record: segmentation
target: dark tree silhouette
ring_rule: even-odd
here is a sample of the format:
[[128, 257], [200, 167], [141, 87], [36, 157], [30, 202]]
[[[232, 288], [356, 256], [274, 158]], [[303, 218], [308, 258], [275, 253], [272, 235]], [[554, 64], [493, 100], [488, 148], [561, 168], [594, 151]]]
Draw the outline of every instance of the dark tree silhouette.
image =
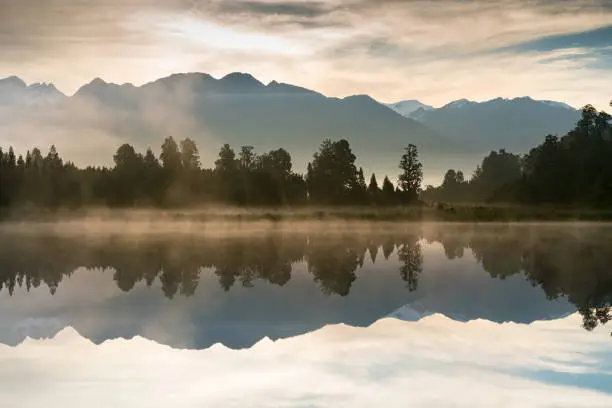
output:
[[402, 155], [399, 166], [402, 171], [398, 178], [398, 185], [406, 196], [408, 201], [413, 201], [417, 198], [420, 191], [422, 179], [423, 179], [423, 167], [418, 158], [418, 151], [416, 146], [410, 143], [405, 149], [405, 153]]
[[348, 142], [344, 139], [333, 142], [327, 138], [321, 145], [318, 152], [314, 154], [313, 160], [309, 166], [308, 179], [309, 197], [313, 202], [329, 204], [346, 204], [351, 202], [352, 194], [358, 184], [359, 186], [355, 164], [356, 157], [353, 153]]
[[382, 186], [381, 203], [388, 205], [397, 204], [397, 199], [395, 189], [393, 185], [387, 176], [385, 176]]
[[379, 194], [380, 194], [380, 189], [375, 174], [371, 174], [370, 182], [367, 188], [367, 193], [369, 197], [370, 201], [375, 203]]

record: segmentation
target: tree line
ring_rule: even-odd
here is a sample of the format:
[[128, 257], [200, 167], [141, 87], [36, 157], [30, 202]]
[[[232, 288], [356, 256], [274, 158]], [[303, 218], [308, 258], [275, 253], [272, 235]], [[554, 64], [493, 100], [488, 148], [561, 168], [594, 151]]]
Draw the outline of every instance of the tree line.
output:
[[282, 148], [258, 155], [252, 146], [242, 146], [237, 153], [228, 143], [221, 147], [213, 168], [202, 168], [197, 144], [189, 138], [177, 142], [173, 137], [167, 137], [161, 146], [159, 157], [149, 147], [143, 155], [130, 144], [120, 145], [113, 157], [114, 167], [89, 167], [82, 169], [62, 159], [53, 145], [44, 157], [39, 147], [18, 156], [11, 146], [4, 152], [0, 147], [0, 207], [30, 206], [51, 207], [76, 207], [90, 205], [121, 207], [149, 206], [154, 207], [193, 205], [201, 203], [222, 203], [238, 205], [335, 204], [373, 204], [386, 205], [415, 202], [419, 194], [423, 173], [416, 146], [409, 144], [400, 158], [397, 188], [386, 176], [380, 188], [374, 173], [366, 185], [363, 169], [355, 167], [356, 158], [347, 140], [324, 140], [308, 165], [306, 175], [293, 172], [291, 155]]
[[427, 186], [422, 194], [423, 200], [433, 202], [504, 202], [534, 205], [539, 204], [600, 206], [608, 206], [612, 204], [612, 128], [610, 121], [612, 117], [604, 111], [598, 112], [592, 105], [587, 105], [582, 110], [581, 118], [570, 132], [563, 136], [547, 135], [542, 143], [524, 155], [518, 155], [503, 150], [493, 151], [485, 157], [470, 179], [466, 179], [462, 170], [448, 169], [441, 185], [437, 187]]
[[356, 157], [347, 140], [324, 140], [308, 165], [305, 175], [293, 171], [291, 154], [282, 148], [259, 154], [255, 152], [253, 146], [241, 146], [237, 153], [228, 143], [222, 146], [212, 168], [202, 167], [197, 144], [189, 138], [177, 142], [172, 136], [164, 140], [158, 157], [149, 147], [143, 155], [129, 144], [120, 145], [113, 157], [114, 167], [89, 167], [82, 169], [62, 159], [53, 145], [44, 157], [38, 147], [17, 156], [13, 148], [0, 149], [0, 207], [32, 206], [49, 207], [109, 206], [114, 207], [160, 207], [218, 203], [249, 206], [317, 204], [322, 205], [397, 205], [424, 202], [506, 202], [510, 203], [603, 206], [612, 205], [612, 134], [611, 115], [587, 105], [574, 129], [564, 136], [547, 135], [542, 143], [523, 156], [502, 150], [489, 152], [468, 180], [460, 169], [449, 169], [439, 187], [428, 186], [422, 191], [423, 168], [415, 145], [408, 145], [399, 160], [400, 173], [395, 186], [386, 175], [381, 184], [373, 173], [367, 182], [362, 168], [356, 166]]

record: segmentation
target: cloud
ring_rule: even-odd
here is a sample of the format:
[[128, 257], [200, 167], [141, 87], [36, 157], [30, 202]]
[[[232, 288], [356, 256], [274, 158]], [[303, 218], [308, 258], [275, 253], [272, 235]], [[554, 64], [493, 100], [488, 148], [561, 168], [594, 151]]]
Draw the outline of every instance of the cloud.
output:
[[[5, 57], [0, 63], [0, 76], [17, 74], [31, 81], [53, 81], [63, 90], [71, 92], [92, 78], [100, 76], [110, 81], [144, 83], [175, 72], [198, 71], [219, 75], [234, 71], [248, 71], [265, 81], [276, 80], [310, 87], [334, 97], [366, 92], [386, 101], [416, 97], [436, 106], [462, 96], [477, 100], [491, 96], [516, 96], [531, 95], [538, 98], [559, 98], [576, 106], [588, 101], [601, 105], [610, 97], [600, 90], [592, 94], [592, 78], [610, 68], [609, 46], [612, 23], [612, 4], [606, 0], [509, 0], [415, 0], [324, 0], [313, 2], [300, 0], [125, 0], [77, 2], [66, 0], [0, 0], [0, 49]], [[519, 82], [511, 84], [508, 79], [516, 76]], [[561, 52], [571, 52], [575, 57], [567, 57]]]
[[505, 52], [511, 51], [514, 52], [549, 52], [557, 50], [572, 49], [583, 49], [595, 52], [599, 50], [612, 47], [612, 25], [607, 26], [591, 30], [558, 35], [546, 36], [500, 48], [496, 51]]
[[267, 15], [279, 15], [297, 17], [311, 18], [323, 16], [329, 13], [334, 8], [323, 2], [289, 1], [274, 2], [266, 1], [252, 1], [239, 0], [235, 1], [227, 1], [221, 2], [217, 10], [229, 14], [244, 14]]

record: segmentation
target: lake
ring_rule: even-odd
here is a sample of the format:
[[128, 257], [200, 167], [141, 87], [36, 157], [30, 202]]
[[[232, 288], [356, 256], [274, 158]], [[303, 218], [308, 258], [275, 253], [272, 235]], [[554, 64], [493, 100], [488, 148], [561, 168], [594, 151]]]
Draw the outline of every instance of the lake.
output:
[[483, 319], [494, 322], [528, 323], [562, 318], [580, 311], [584, 321], [575, 327], [586, 335], [605, 315], [612, 299], [612, 226], [592, 224], [502, 224], [290, 223], [211, 225], [188, 225], [158, 228], [153, 222], [143, 229], [120, 223], [105, 229], [66, 224], [21, 224], [2, 228], [0, 235], [0, 343], [16, 345], [27, 337], [46, 338], [69, 326], [97, 344], [112, 339], [138, 336], [177, 348], [204, 349], [218, 343], [234, 349], [248, 348], [265, 338], [276, 339], [297, 336], [333, 324], [367, 327], [387, 316], [415, 321], [436, 313], [461, 322]]

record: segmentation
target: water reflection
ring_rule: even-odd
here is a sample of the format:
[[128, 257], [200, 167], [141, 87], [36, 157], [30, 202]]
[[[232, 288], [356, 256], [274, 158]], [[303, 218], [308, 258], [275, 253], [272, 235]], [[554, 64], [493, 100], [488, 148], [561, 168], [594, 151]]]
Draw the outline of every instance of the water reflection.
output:
[[[39, 301], [29, 293], [47, 286], [51, 295], [61, 292], [59, 288], [89, 270], [101, 275], [111, 273], [116, 286], [125, 296], [114, 295], [98, 309], [127, 316], [134, 313], [147, 314], [150, 307], [167, 314], [180, 305], [182, 315], [167, 318], [180, 328], [155, 327], [155, 333], [192, 328], [190, 347], [204, 347], [218, 341], [237, 347], [249, 346], [265, 336], [276, 338], [303, 333], [329, 323], [367, 325], [406, 304], [417, 303], [422, 307], [460, 319], [486, 318], [490, 320], [528, 322], [578, 311], [584, 316], [584, 328], [590, 330], [609, 321], [612, 296], [612, 228], [588, 226], [573, 227], [514, 225], [439, 225], [397, 227], [365, 231], [276, 232], [272, 230], [258, 235], [217, 237], [202, 235], [145, 235], [136, 239], [119, 235], [93, 236], [33, 234], [20, 236], [0, 234], [0, 295], [4, 294], [2, 319], [9, 320], [12, 315], [28, 319], [41, 319], [34, 312], [22, 313], [28, 303]], [[127, 337], [148, 332], [142, 326], [145, 316], [135, 317], [122, 328], [103, 333], [90, 326], [91, 337], [102, 341], [115, 336]], [[43, 317], [78, 326], [69, 301], [60, 318], [52, 314]], [[91, 272], [76, 290], [96, 291]], [[172, 302], [159, 306], [159, 299], [154, 298], [157, 288]], [[217, 281], [223, 297], [211, 287], [213, 279]], [[320, 296], [312, 295], [312, 282], [319, 288]], [[54, 301], [46, 299], [47, 309], [54, 307]], [[216, 305], [206, 304], [206, 299], [215, 299]], [[168, 339], [174, 346], [179, 340]], [[186, 304], [182, 299], [196, 299]]]
[[21, 239], [2, 237], [0, 244], [0, 290], [6, 290], [12, 295], [16, 287], [36, 288], [45, 283], [53, 295], [61, 282], [79, 268], [114, 269], [114, 279], [121, 291], [129, 292], [139, 281], [151, 286], [155, 280], [160, 280], [163, 294], [170, 299], [177, 295], [192, 296], [196, 291], [202, 269], [212, 268], [222, 288], [227, 292], [236, 284], [246, 287], [253, 287], [255, 281], [260, 280], [283, 287], [291, 278], [292, 268], [295, 263], [305, 262], [309, 271], [325, 295], [347, 296], [356, 277], [355, 271], [363, 267], [367, 252], [374, 264], [380, 247], [385, 261], [396, 251], [400, 263], [399, 274], [412, 292], [417, 288], [417, 276], [422, 270], [423, 257], [418, 235], [378, 235], [374, 236], [334, 234], [268, 234], [258, 237], [211, 238], [182, 236], [162, 237], [142, 237], [135, 241], [116, 236], [108, 238], [60, 237], [56, 236], [32, 237]]

